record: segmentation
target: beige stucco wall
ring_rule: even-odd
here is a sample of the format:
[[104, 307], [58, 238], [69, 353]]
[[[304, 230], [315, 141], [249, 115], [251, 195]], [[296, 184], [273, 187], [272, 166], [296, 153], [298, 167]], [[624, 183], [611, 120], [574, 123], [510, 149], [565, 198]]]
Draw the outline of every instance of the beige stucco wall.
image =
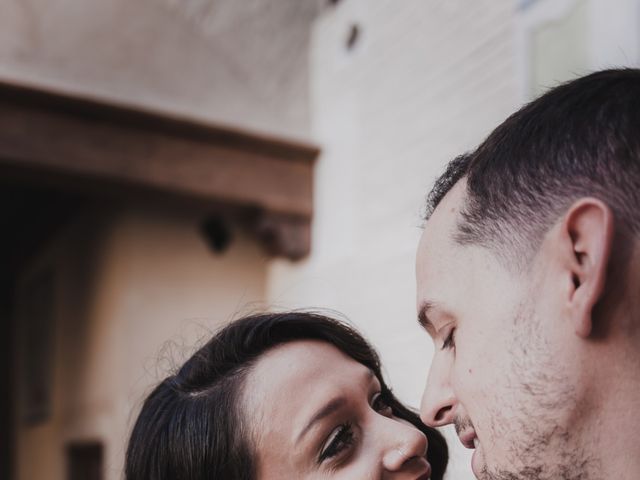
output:
[[309, 30], [317, 9], [317, 0], [215, 0], [5, 0], [0, 3], [0, 79], [33, 84], [190, 117], [273, 133], [306, 138], [309, 130], [308, 85]]
[[[312, 131], [323, 150], [317, 166], [315, 184], [315, 214], [312, 256], [300, 265], [277, 261], [269, 269], [268, 298], [280, 306], [314, 305], [343, 311], [368, 336], [379, 349], [393, 386], [408, 403], [417, 407], [432, 355], [432, 341], [417, 327], [415, 308], [414, 254], [420, 232], [420, 210], [428, 188], [449, 159], [476, 144], [516, 107], [513, 32], [514, 1], [496, 0], [429, 2], [414, 0], [404, 2], [348, 0], [326, 10], [315, 25], [311, 59], [313, 123]], [[449, 479], [472, 479], [468, 454], [463, 452], [455, 435], [450, 435], [453, 457]], [[347, 33], [354, 22], [360, 26], [361, 38], [350, 52], [344, 47]]]
[[188, 210], [146, 207], [128, 210], [91, 212], [74, 222], [39, 256], [25, 273], [24, 278], [48, 266], [53, 267], [55, 274], [55, 334], [54, 339], [53, 411], [50, 421], [37, 427], [20, 426], [18, 433], [18, 478], [22, 480], [46, 479], [60, 480], [66, 479], [64, 449], [69, 442], [100, 440], [105, 444], [106, 480], [121, 478], [125, 441], [142, 399], [151, 386], [189, 354], [208, 333], [249, 305], [264, 299], [266, 264], [256, 244], [238, 232], [228, 252], [219, 256], [211, 252], [198, 232], [200, 217]]

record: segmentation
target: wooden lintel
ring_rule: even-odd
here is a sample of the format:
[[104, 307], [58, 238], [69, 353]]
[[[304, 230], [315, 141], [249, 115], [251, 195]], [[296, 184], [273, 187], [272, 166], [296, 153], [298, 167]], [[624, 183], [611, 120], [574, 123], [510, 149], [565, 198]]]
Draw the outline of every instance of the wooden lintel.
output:
[[[32, 88], [0, 83], [0, 173], [17, 172], [34, 180], [43, 179], [68, 191], [74, 189], [86, 193], [87, 187], [97, 194], [114, 190], [135, 192], [147, 191], [175, 198], [180, 197], [264, 213], [266, 218], [294, 219], [295, 228], [278, 229], [278, 248], [267, 247], [279, 255], [299, 259], [306, 233], [300, 233], [299, 227], [308, 230], [313, 211], [312, 196], [313, 166], [319, 150], [314, 146], [225, 127], [199, 123], [192, 120]], [[297, 237], [291, 242], [284, 237]]]

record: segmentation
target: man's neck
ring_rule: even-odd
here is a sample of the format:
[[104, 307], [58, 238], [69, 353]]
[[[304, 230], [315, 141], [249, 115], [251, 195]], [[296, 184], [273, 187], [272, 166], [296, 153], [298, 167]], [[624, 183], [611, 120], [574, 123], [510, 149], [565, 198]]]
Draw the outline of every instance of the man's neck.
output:
[[640, 344], [637, 350], [624, 352], [618, 351], [614, 358], [603, 359], [609, 366], [602, 369], [602, 373], [597, 390], [597, 397], [587, 430], [589, 438], [584, 441], [593, 448], [589, 448], [592, 458], [597, 459], [598, 474], [595, 478], [629, 480], [640, 479], [640, 374], [640, 359], [637, 352], [640, 352]]

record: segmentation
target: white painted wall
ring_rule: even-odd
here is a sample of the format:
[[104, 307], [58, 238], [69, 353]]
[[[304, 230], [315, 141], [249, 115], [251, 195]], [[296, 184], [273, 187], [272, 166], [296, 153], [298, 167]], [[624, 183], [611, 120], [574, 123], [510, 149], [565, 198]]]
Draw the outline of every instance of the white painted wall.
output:
[[[315, 191], [316, 210], [311, 257], [301, 264], [274, 262], [269, 272], [268, 299], [282, 307], [316, 306], [343, 312], [367, 335], [380, 350], [392, 384], [403, 399], [417, 407], [432, 355], [432, 344], [415, 322], [414, 254], [420, 231], [420, 209], [432, 182], [451, 158], [478, 144], [502, 120], [533, 95], [554, 84], [600, 68], [639, 64], [640, 1], [622, 0], [613, 5], [605, 0], [536, 0], [524, 3], [513, 0], [439, 1], [342, 0], [337, 7], [326, 9], [315, 25], [311, 55], [311, 81], [312, 133], [323, 150], [317, 165]], [[449, 479], [471, 479], [470, 457], [449, 428], [449, 443], [453, 448]], [[348, 32], [355, 23], [362, 34], [351, 51], [344, 48]], [[539, 42], [539, 50], [534, 52], [535, 35], [550, 33]]]
[[[415, 310], [414, 253], [420, 233], [420, 212], [427, 190], [450, 158], [474, 146], [517, 106], [513, 22], [515, 6], [511, 0], [441, 1], [412, 0], [404, 2], [360, 0], [346, 0], [327, 10], [316, 22], [311, 51], [312, 105], [312, 133], [323, 150], [316, 169], [315, 198], [316, 204], [311, 258], [297, 265], [278, 260], [271, 265], [268, 283], [268, 299], [282, 308], [315, 306], [343, 311], [378, 347], [393, 386], [405, 401], [417, 407], [432, 354], [432, 342], [417, 326]], [[453, 456], [449, 479], [470, 479], [469, 458], [452, 435]], [[345, 50], [345, 40], [352, 23], [358, 23], [362, 36], [351, 51]]]

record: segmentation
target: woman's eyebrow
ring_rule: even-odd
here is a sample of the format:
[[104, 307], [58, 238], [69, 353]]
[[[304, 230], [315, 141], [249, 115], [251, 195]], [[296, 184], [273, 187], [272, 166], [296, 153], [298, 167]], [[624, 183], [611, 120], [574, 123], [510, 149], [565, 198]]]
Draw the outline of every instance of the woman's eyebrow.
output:
[[346, 397], [340, 396], [333, 399], [319, 410], [315, 413], [309, 422], [303, 429], [297, 437], [296, 441], [300, 441], [300, 440], [313, 426], [316, 423], [322, 419], [334, 413], [344, 406], [347, 402]]
[[[345, 406], [347, 402], [347, 397], [343, 396], [336, 396], [316, 412], [311, 419], [298, 435], [296, 438], [296, 442], [300, 441], [303, 436], [319, 421], [334, 413]], [[376, 375], [371, 370], [367, 369], [363, 376], [363, 385], [369, 384]]]

